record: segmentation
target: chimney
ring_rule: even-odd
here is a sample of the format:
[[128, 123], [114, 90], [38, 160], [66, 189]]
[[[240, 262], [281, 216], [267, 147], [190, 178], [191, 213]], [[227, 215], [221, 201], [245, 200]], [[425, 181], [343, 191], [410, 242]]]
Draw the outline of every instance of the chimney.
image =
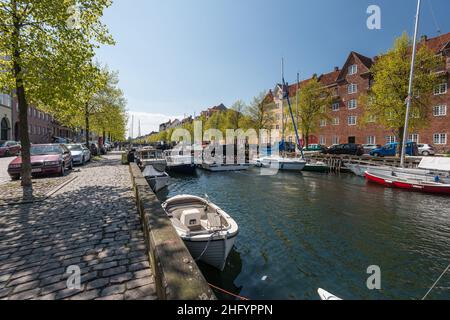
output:
[[428, 39], [427, 35], [422, 35], [421, 40], [422, 42], [426, 42]]
[[337, 72], [335, 71], [339, 71], [339, 67], [335, 66], [337, 67], [334, 67], [334, 71]]

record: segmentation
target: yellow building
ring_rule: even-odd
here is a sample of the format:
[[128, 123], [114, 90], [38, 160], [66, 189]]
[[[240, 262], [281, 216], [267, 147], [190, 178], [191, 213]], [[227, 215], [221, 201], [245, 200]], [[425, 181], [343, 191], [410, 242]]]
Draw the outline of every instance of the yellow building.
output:
[[13, 136], [12, 129], [12, 104], [13, 104], [11, 96], [7, 94], [0, 94], [0, 140], [11, 140]]

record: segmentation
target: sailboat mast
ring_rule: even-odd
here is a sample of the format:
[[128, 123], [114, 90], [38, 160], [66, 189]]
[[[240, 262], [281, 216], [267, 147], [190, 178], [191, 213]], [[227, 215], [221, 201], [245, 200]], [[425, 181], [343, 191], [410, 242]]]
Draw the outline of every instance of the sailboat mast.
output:
[[281, 85], [282, 94], [281, 105], [281, 110], [282, 126], [281, 131], [282, 129], [282, 141], [284, 147], [285, 139], [285, 125], [284, 106], [284, 93], [285, 95], [284, 89], [285, 91], [284, 84], [284, 58], [282, 58], [281, 69], [281, 74], [282, 78]]
[[405, 167], [406, 147], [408, 135], [408, 128], [410, 113], [412, 99], [413, 89], [414, 71], [416, 55], [416, 49], [418, 30], [419, 26], [420, 16], [421, 0], [418, 0], [416, 17], [415, 24], [414, 38], [413, 43], [412, 58], [410, 76], [408, 93], [406, 110], [406, 114], [404, 130], [403, 137], [402, 145], [401, 160], [401, 167], [403, 168]]

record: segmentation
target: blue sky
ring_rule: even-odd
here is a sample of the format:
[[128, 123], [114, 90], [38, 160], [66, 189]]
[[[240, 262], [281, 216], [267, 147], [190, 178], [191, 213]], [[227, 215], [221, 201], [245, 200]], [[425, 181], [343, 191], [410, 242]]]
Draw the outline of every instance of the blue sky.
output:
[[[141, 120], [141, 130], [143, 134], [158, 128], [157, 124], [170, 118], [193, 114], [223, 102], [227, 107], [239, 98], [247, 102], [261, 91], [271, 89], [280, 78], [280, 62], [282, 55], [285, 59], [287, 81], [294, 82], [298, 71], [303, 79], [309, 77], [314, 73], [332, 72], [333, 67], [343, 65], [350, 51], [354, 50], [370, 57], [385, 51], [392, 45], [394, 39], [404, 31], [412, 35], [416, 5], [416, 0], [199, 0], [114, 0], [114, 4], [106, 11], [104, 20], [118, 44], [113, 47], [104, 47], [98, 50], [98, 60], [120, 73], [120, 84], [127, 98], [129, 112]], [[430, 10], [430, 2], [442, 33], [450, 32], [450, 0], [423, 0], [420, 33], [431, 37], [437, 35], [437, 28]], [[382, 30], [370, 30], [365, 26], [368, 16], [366, 12], [368, 5], [378, 5], [382, 9]]]

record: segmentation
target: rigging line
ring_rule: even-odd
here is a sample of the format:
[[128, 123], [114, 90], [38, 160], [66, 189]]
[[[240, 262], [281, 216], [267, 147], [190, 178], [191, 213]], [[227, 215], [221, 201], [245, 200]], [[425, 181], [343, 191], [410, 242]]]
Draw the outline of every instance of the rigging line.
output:
[[428, 296], [433, 290], [439, 282], [443, 277], [450, 269], [450, 264], [444, 271], [441, 275], [436, 281], [430, 289], [422, 299], [423, 300], [425, 300]]
[[429, 10], [430, 8], [432, 18], [434, 23], [437, 30], [437, 32], [440, 36], [441, 32], [441, 30], [435, 14], [432, 4], [431, 0], [428, 0]]

